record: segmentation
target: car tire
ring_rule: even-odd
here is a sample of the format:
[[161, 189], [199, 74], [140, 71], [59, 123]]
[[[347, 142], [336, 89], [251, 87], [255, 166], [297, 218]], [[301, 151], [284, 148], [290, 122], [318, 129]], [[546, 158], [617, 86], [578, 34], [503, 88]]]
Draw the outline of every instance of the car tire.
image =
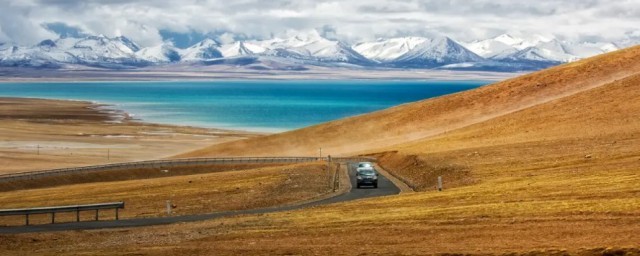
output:
[[374, 188], [378, 188], [378, 183], [374, 183]]

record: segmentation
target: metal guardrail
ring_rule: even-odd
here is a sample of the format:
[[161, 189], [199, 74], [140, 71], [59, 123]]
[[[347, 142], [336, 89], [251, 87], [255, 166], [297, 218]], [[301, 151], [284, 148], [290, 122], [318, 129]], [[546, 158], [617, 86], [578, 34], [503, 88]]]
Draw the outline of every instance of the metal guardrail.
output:
[[112, 202], [110, 203], [100, 203], [96, 204], [76, 205], [63, 206], [43, 207], [33, 208], [13, 209], [0, 209], [0, 216], [25, 215], [25, 224], [29, 226], [29, 216], [35, 214], [51, 214], [51, 224], [55, 223], [55, 214], [65, 212], [76, 212], [76, 221], [79, 222], [80, 220], [80, 211], [91, 211], [95, 210], [95, 221], [99, 221], [99, 210], [106, 209], [115, 209], [115, 220], [119, 220], [118, 209], [124, 209], [124, 202]]
[[375, 161], [375, 158], [365, 157], [333, 157], [329, 158], [325, 157], [230, 157], [228, 158], [196, 158], [180, 159], [158, 160], [153, 160], [133, 162], [115, 163], [111, 164], [77, 167], [53, 169], [0, 175], [0, 182], [4, 182], [34, 179], [43, 177], [100, 171], [146, 168], [167, 168], [183, 166], [217, 164], [240, 164], [255, 163], [259, 164], [272, 163], [295, 163], [321, 161], [322, 160], [327, 161], [327, 160], [339, 162], [352, 161]]
[[[37, 171], [4, 175], [0, 175], [0, 182], [30, 179], [58, 175], [64, 175], [97, 171], [120, 170], [134, 168], [174, 167], [179, 166], [217, 164], [258, 163], [292, 163], [322, 161], [339, 162], [352, 162], [369, 161], [373, 162], [377, 159], [368, 157], [328, 157], [324, 158], [316, 157], [236, 157], [234, 158], [200, 158], [144, 161], [119, 163], [69, 168], [65, 168]], [[118, 210], [124, 208], [124, 202], [107, 203], [46, 207], [15, 209], [0, 209], [0, 216], [25, 215], [25, 223], [29, 226], [29, 216], [35, 214], [51, 214], [51, 224], [55, 223], [55, 214], [63, 212], [76, 212], [76, 221], [80, 222], [80, 212], [95, 210], [95, 220], [99, 221], [99, 210], [106, 209], [115, 209], [115, 219], [119, 220]], [[334, 177], [334, 182], [338, 182], [339, 176], [339, 170], [337, 170], [336, 177]]]

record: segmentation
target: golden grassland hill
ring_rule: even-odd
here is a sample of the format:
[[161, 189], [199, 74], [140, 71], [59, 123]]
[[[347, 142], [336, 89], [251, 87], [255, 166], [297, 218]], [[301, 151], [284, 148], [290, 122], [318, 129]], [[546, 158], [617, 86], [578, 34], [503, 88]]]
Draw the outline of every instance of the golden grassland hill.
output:
[[[504, 176], [508, 175], [532, 178], [539, 175], [564, 175], [568, 178], [579, 180], [584, 174], [594, 175], [592, 179], [601, 178], [600, 182], [614, 188], [623, 185], [613, 182], [622, 170], [626, 171], [630, 178], [640, 174], [640, 100], [640, 73], [596, 88], [559, 99], [437, 136], [388, 148], [393, 151], [382, 155], [381, 160], [412, 158], [427, 166], [440, 165], [434, 169], [444, 170], [448, 167], [454, 171], [447, 170], [443, 175], [459, 174], [471, 167], [473, 176], [485, 179], [497, 175]], [[384, 164], [388, 168], [407, 172], [406, 179], [419, 179], [419, 175], [408, 171], [412, 168], [390, 161]], [[576, 182], [576, 186], [585, 184]], [[451, 177], [454, 181], [459, 179]]]
[[[239, 167], [225, 166], [211, 167], [219, 170], [203, 173], [196, 170], [188, 174], [188, 169], [175, 176], [98, 182], [89, 180], [81, 183], [65, 185], [57, 181], [57, 186], [24, 189], [0, 192], [0, 200], [3, 208], [22, 208], [106, 202], [124, 201], [127, 205], [120, 213], [121, 218], [155, 217], [166, 215], [166, 200], [170, 200], [176, 208], [172, 210], [174, 215], [200, 214], [215, 212], [261, 208], [293, 203], [315, 198], [333, 191], [331, 180], [332, 176], [323, 162], [279, 166], [243, 166], [241, 170], [231, 170]], [[0, 218], [0, 225], [20, 225], [24, 223], [24, 216]], [[33, 215], [31, 223], [48, 223], [51, 218], [47, 215]], [[57, 215], [58, 221], [75, 221], [75, 213]], [[114, 213], [110, 211], [102, 211], [101, 219], [113, 218]]]
[[[417, 192], [270, 214], [239, 216], [195, 223], [128, 229], [12, 235], [0, 236], [10, 243], [0, 244], [0, 252], [55, 252], [61, 255], [103, 252], [117, 243], [122, 253], [155, 255], [248, 254], [320, 254], [342, 255], [365, 254], [443, 254], [447, 253], [487, 255], [600, 255], [604, 254], [633, 255], [640, 254], [640, 171], [640, 105], [636, 99], [640, 99], [640, 47], [633, 47], [483, 87], [475, 90], [404, 105], [382, 111], [281, 134], [213, 146], [184, 155], [201, 156], [218, 155], [315, 153], [319, 144], [331, 154], [367, 153], [378, 156], [382, 166], [415, 188]], [[435, 176], [444, 176], [445, 190], [437, 193], [433, 187]]]
[[640, 69], [639, 46], [602, 55], [496, 83], [473, 90], [402, 105], [384, 110], [313, 126], [306, 128], [269, 136], [215, 145], [188, 153], [179, 155], [182, 157], [224, 155], [234, 156], [247, 155], [316, 155], [320, 146], [326, 154], [341, 155], [375, 151], [377, 149], [430, 137], [508, 114], [611, 83], [637, 73]]
[[58, 173], [54, 175], [45, 175], [32, 178], [20, 179], [14, 180], [10, 179], [6, 180], [0, 180], [0, 192], [29, 189], [43, 188], [88, 183], [118, 181], [137, 180], [168, 177], [212, 173], [214, 172], [239, 171], [267, 167], [289, 165], [282, 163], [254, 164], [225, 164], [208, 164], [171, 166], [137, 167], [132, 167], [124, 169], [112, 169], [84, 171], [65, 173]]
[[[310, 239], [332, 236], [345, 243], [343, 250], [358, 243], [353, 230], [367, 230], [372, 244], [387, 243], [388, 247], [376, 247], [382, 252], [416, 253], [418, 248], [437, 248], [436, 252], [473, 252], [472, 247], [484, 252], [526, 251], [540, 249], [570, 249], [575, 252], [583, 248], [610, 247], [636, 247], [640, 242], [635, 234], [640, 233], [640, 186], [640, 100], [640, 47], [633, 47], [498, 83], [475, 90], [423, 101], [291, 132], [213, 146], [186, 155], [229, 154], [273, 154], [295, 150], [312, 153], [320, 145], [329, 152], [366, 153], [378, 156], [383, 166], [419, 191], [434, 191], [436, 176], [444, 176], [446, 193], [427, 192], [393, 197], [361, 203], [350, 203], [289, 215], [282, 214], [267, 219], [274, 222], [300, 220], [281, 233], [293, 241], [306, 237]], [[239, 242], [262, 238], [269, 244], [275, 243], [267, 234], [253, 236], [240, 232], [234, 236], [220, 236]], [[367, 222], [395, 228], [407, 239], [391, 239], [381, 227], [370, 227]], [[447, 246], [439, 246], [418, 240], [438, 241]], [[315, 231], [292, 231], [306, 225]], [[269, 230], [273, 224], [265, 224], [255, 230]], [[437, 237], [446, 237], [457, 244], [448, 243]], [[233, 246], [217, 245], [233, 251]], [[292, 252], [306, 251], [297, 246]], [[336, 234], [335, 227], [344, 227]], [[289, 248], [282, 244], [277, 249]], [[434, 229], [442, 232], [425, 232]]]

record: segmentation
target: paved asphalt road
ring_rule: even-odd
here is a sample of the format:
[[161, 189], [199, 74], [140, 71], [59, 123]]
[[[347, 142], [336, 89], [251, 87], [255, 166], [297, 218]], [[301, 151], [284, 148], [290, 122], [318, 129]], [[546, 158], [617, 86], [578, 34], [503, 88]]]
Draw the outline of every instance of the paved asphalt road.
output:
[[351, 191], [334, 197], [299, 205], [256, 209], [237, 211], [221, 212], [205, 214], [165, 217], [128, 219], [121, 220], [74, 222], [50, 224], [26, 226], [22, 226], [0, 227], [0, 234], [10, 234], [36, 232], [42, 232], [91, 229], [117, 228], [147, 226], [169, 224], [183, 222], [199, 221], [224, 217], [249, 214], [260, 214], [300, 209], [314, 206], [323, 205], [366, 198], [397, 194], [401, 191], [392, 182], [382, 175], [379, 175], [378, 188], [368, 187], [356, 188], [355, 169], [357, 164], [353, 163], [349, 163], [349, 170], [350, 180], [352, 187]]

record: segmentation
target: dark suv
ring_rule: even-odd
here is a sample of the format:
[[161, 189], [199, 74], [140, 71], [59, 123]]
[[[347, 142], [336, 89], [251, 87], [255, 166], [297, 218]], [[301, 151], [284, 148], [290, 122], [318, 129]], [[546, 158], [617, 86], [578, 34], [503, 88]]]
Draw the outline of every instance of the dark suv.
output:
[[356, 173], [357, 184], [357, 188], [359, 188], [364, 185], [371, 185], [375, 188], [379, 187], [378, 186], [378, 175], [374, 168], [372, 167], [360, 167], [362, 168], [357, 168]]

